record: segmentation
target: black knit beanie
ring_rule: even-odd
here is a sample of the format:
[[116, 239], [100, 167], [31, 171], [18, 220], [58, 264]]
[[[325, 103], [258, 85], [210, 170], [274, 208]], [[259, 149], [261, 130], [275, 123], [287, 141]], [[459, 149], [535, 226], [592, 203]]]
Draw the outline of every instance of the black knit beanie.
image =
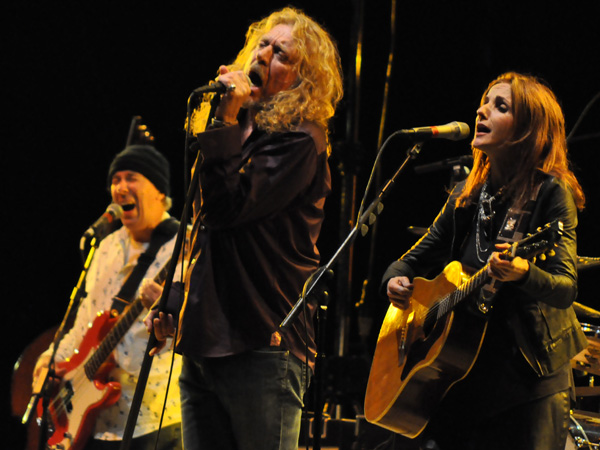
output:
[[113, 175], [118, 171], [128, 170], [140, 173], [153, 183], [159, 192], [163, 193], [168, 196], [170, 195], [170, 170], [168, 160], [152, 146], [148, 145], [132, 145], [127, 147], [115, 156], [110, 166], [108, 174], [108, 183], [109, 189], [112, 182]]

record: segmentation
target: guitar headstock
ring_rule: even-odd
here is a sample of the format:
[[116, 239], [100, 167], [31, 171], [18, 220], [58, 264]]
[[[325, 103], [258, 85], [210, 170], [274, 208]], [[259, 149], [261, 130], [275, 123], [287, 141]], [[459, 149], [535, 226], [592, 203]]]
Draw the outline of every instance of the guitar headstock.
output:
[[539, 228], [536, 232], [513, 244], [507, 251], [510, 256], [517, 256], [528, 259], [540, 256], [540, 259], [545, 259], [546, 255], [553, 256], [554, 252], [553, 249], [563, 234], [563, 223], [559, 220], [555, 220]]
[[127, 139], [126, 146], [133, 145], [152, 145], [155, 139], [151, 132], [145, 124], [143, 124], [141, 116], [134, 116], [130, 125], [129, 133]]

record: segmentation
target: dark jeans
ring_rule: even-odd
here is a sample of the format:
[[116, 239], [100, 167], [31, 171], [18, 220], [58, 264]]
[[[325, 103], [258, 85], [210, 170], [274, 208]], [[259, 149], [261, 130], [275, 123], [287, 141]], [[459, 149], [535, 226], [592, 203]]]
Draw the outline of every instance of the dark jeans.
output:
[[306, 365], [288, 352], [275, 347], [219, 358], [205, 358], [198, 362], [184, 357], [180, 383], [184, 448], [190, 450], [290, 450], [297, 449], [303, 403], [303, 397], [308, 385]]
[[[162, 428], [160, 431], [158, 446], [155, 446], [157, 432], [150, 433], [131, 440], [129, 450], [182, 450], [181, 427], [181, 423]], [[90, 440], [84, 450], [119, 450], [123, 441]]]

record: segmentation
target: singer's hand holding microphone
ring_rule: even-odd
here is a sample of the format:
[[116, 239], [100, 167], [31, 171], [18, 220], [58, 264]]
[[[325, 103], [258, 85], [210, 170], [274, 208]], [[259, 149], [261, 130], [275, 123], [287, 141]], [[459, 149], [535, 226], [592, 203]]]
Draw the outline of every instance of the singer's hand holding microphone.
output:
[[237, 123], [237, 117], [240, 110], [244, 104], [249, 98], [251, 93], [251, 87], [247, 75], [242, 71], [231, 71], [225, 66], [220, 66], [219, 71], [219, 75], [217, 83], [221, 83], [224, 86], [225, 92], [222, 96], [215, 113], [215, 118], [227, 124], [232, 124]]

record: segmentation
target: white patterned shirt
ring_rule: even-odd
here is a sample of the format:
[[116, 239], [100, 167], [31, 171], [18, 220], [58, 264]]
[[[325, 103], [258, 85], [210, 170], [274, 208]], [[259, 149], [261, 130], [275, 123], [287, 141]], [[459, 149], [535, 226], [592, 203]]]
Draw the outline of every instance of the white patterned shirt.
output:
[[[93, 322], [98, 312], [110, 310], [113, 300], [136, 264], [138, 257], [145, 251], [149, 244], [134, 241], [126, 228], [122, 227], [107, 237], [100, 243], [89, 269], [86, 280], [87, 297], [82, 300], [73, 326], [61, 342], [56, 357], [57, 362], [63, 360], [72, 355], [88, 329], [88, 324]], [[149, 336], [143, 321], [147, 312], [145, 308], [118, 344], [113, 352], [117, 365], [110, 374], [110, 381], [119, 381], [121, 385], [121, 394], [119, 400], [114, 405], [102, 410], [96, 422], [94, 438], [105, 440], [121, 440], [127, 420]], [[181, 417], [178, 380], [181, 369], [181, 358], [176, 354], [170, 384], [169, 375], [173, 353], [168, 342], [161, 352], [154, 356], [133, 436], [135, 438], [157, 430], [164, 405], [165, 410], [162, 427], [181, 422]], [[174, 237], [159, 249], [155, 259], [146, 272], [144, 278], [153, 278], [171, 258], [176, 237]], [[169, 384], [168, 401], [164, 404], [166, 385]]]

